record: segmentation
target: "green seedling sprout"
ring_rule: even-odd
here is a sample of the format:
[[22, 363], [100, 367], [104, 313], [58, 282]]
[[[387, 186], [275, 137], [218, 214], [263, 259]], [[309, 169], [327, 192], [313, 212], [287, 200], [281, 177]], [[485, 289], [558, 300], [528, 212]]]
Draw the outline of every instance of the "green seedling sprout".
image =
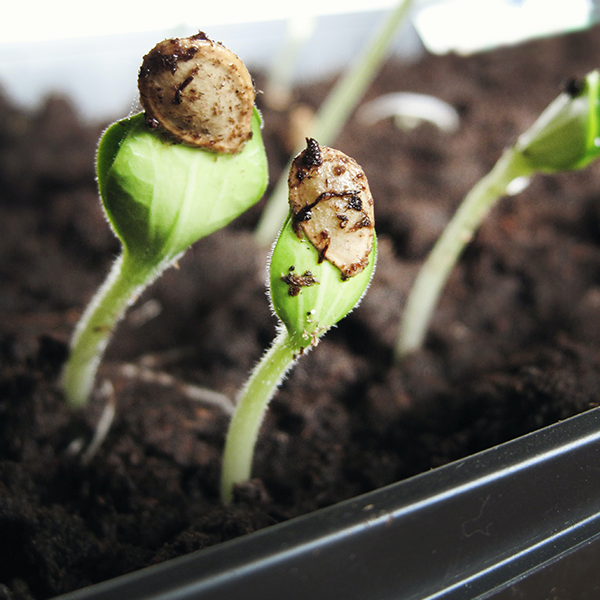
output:
[[62, 375], [62, 384], [68, 405], [75, 408], [85, 405], [93, 388], [96, 371], [115, 325], [138, 295], [168, 267], [177, 261], [191, 244], [224, 226], [260, 199], [267, 185], [266, 156], [262, 140], [260, 116], [254, 107], [255, 94], [251, 78], [241, 60], [222, 45], [212, 42], [202, 33], [188, 38], [164, 40], [144, 58], [139, 77], [140, 97], [145, 112], [117, 122], [107, 129], [100, 142], [97, 154], [97, 175], [102, 204], [109, 222], [122, 244], [122, 251], [105, 281], [83, 314], [72, 339], [70, 353]]
[[357, 305], [368, 287], [375, 265], [376, 248], [374, 228], [373, 201], [364, 172], [356, 162], [339, 151], [319, 145], [310, 138], [306, 149], [294, 159], [288, 178], [290, 210], [272, 252], [269, 269], [270, 293], [273, 310], [281, 322], [277, 336], [271, 347], [256, 367], [242, 391], [228, 431], [224, 453], [221, 491], [223, 503], [231, 502], [235, 485], [250, 478], [255, 444], [267, 406], [286, 373], [300, 356], [318, 343], [319, 338]]
[[503, 196], [516, 193], [524, 188], [532, 176], [538, 173], [552, 173], [583, 168], [600, 155], [600, 71], [594, 70], [582, 80], [572, 80], [565, 86], [565, 90], [546, 109], [528, 131], [521, 135], [514, 146], [506, 150], [493, 168], [467, 195], [435, 245], [418, 275], [409, 295], [402, 319], [395, 354], [398, 361], [408, 354], [420, 348], [424, 340], [430, 319], [442, 289], [452, 269], [465, 246], [472, 238], [477, 228], [493, 206]]
[[[397, 31], [411, 10], [413, 0], [399, 0], [397, 5], [360, 54], [355, 62], [337, 82], [318, 111], [308, 134], [312, 138], [317, 139], [324, 145], [333, 143], [378, 72]], [[268, 247], [275, 238], [286, 213], [287, 181], [286, 177], [287, 169], [275, 186], [255, 231], [256, 240], [262, 246]], [[291, 160], [287, 167], [288, 170], [291, 165]]]

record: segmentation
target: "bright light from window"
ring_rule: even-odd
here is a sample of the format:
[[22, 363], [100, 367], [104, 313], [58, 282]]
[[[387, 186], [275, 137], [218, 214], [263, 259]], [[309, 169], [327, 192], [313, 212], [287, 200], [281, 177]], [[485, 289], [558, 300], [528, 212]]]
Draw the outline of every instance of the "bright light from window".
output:
[[[353, 58], [398, 0], [301, 0], [300, 4], [279, 0], [97, 0], [10, 0], [3, 9], [0, 21], [0, 92], [23, 106], [34, 107], [49, 93], [62, 93], [71, 97], [84, 116], [97, 119], [122, 115], [137, 97], [135, 84], [141, 58], [160, 38], [193, 34], [201, 28], [215, 39], [223, 41], [253, 69], [276, 69], [275, 58], [282, 59], [292, 35], [298, 37], [298, 56], [285, 59], [295, 64], [279, 73], [277, 80], [285, 82], [315, 79], [336, 73]], [[414, 0], [413, 20], [425, 45], [433, 52], [459, 51], [470, 52], [537, 36], [586, 26], [593, 0]], [[422, 47], [413, 30], [406, 28], [395, 51], [407, 56], [418, 54]]]
[[572, 30], [585, 26], [588, 22], [591, 9], [590, 0], [522, 0], [518, 1], [500, 0], [442, 0], [423, 7], [416, 16], [415, 24], [426, 46], [433, 52], [442, 53], [452, 50], [467, 53], [495, 47], [500, 44], [507, 44], [534, 37]]
[[302, 11], [303, 15], [317, 15], [356, 12], [362, 10], [376, 10], [395, 6], [395, 0], [302, 0], [301, 9], [297, 3], [280, 0], [225, 0], [218, 2], [203, 0], [151, 1], [103, 0], [96, 2], [83, 2], [79, 0], [32, 0], [12, 2], [4, 8], [0, 25], [0, 43], [24, 42], [50, 40], [173, 29], [207, 28], [215, 25], [287, 19]]

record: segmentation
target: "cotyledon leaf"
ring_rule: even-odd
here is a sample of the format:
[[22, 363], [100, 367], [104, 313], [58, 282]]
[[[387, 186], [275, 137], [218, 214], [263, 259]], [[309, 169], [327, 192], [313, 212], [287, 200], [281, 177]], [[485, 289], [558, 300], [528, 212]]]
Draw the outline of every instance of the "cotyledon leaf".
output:
[[219, 154], [174, 142], [166, 135], [147, 127], [143, 115], [139, 114], [116, 123], [107, 130], [99, 146], [97, 164], [99, 186], [105, 210], [116, 233], [130, 253], [160, 260], [174, 258], [197, 240], [222, 227], [253, 205], [263, 195], [267, 182], [267, 162], [260, 129], [261, 122], [259, 112], [255, 108], [252, 120], [252, 137], [237, 154]]

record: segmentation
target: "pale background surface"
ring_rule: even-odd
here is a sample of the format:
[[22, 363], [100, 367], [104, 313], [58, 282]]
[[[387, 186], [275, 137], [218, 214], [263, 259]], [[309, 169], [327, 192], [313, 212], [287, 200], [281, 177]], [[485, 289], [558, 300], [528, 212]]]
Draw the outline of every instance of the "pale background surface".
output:
[[[161, 38], [194, 34], [201, 28], [212, 38], [223, 42], [240, 56], [251, 69], [271, 69], [293, 35], [296, 49], [290, 62], [290, 78], [298, 81], [326, 77], [339, 69], [356, 55], [395, 4], [395, 0], [303, 0], [301, 4], [269, 0], [224, 0], [217, 2], [202, 0], [180, 0], [176, 2], [125, 0], [104, 0], [84, 3], [79, 0], [21, 0], [4, 7], [0, 21], [0, 88], [13, 101], [33, 110], [50, 92], [69, 94], [83, 117], [96, 121], [127, 115], [136, 99], [136, 80], [141, 58]], [[444, 52], [450, 49], [467, 52], [557, 31], [576, 29], [597, 18], [599, 0], [417, 0], [410, 23], [398, 35], [393, 52], [409, 59], [418, 56], [425, 44], [430, 51]]]

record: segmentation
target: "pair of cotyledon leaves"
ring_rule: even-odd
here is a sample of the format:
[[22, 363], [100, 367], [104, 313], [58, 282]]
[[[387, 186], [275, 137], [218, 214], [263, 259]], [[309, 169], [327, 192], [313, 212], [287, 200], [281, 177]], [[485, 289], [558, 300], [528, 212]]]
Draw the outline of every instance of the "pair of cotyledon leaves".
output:
[[[191, 244], [224, 226], [259, 200], [267, 186], [267, 162], [261, 134], [260, 114], [255, 109], [252, 119], [252, 137], [237, 154], [220, 154], [173, 142], [169, 137], [147, 127], [142, 113], [115, 123], [105, 132], [98, 149], [97, 164], [98, 182], [104, 207], [111, 224], [129, 256], [141, 265], [155, 264], [157, 268], [176, 260]], [[371, 251], [368, 268], [346, 281], [341, 280], [339, 269], [320, 257], [319, 253], [306, 237], [298, 237], [289, 218], [283, 227], [271, 259], [271, 296], [274, 309], [300, 347], [306, 347], [352, 310], [366, 289], [374, 268], [375, 246]], [[295, 296], [289, 295], [289, 286], [281, 279], [293, 264], [297, 273], [311, 272], [316, 283]]]

